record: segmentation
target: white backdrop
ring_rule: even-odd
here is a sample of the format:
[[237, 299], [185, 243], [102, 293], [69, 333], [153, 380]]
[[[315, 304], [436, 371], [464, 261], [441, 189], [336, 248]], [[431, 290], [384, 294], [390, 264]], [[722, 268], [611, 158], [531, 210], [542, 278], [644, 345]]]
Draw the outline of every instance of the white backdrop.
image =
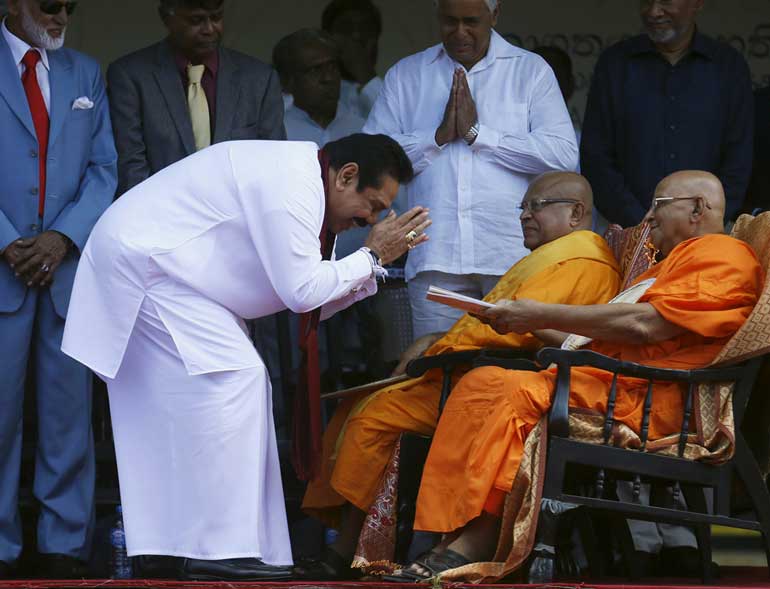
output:
[[[528, 48], [538, 44], [557, 44], [568, 50], [574, 60], [577, 79], [577, 91], [571, 106], [573, 117], [580, 121], [593, 66], [600, 51], [613, 41], [638, 32], [637, 0], [541, 0], [535, 2], [520, 0], [502, 0], [502, 14], [497, 29], [511, 40]], [[154, 42], [164, 34], [156, 12], [157, 0], [81, 0], [69, 33], [68, 45], [95, 56], [104, 66], [121, 55]], [[227, 0], [225, 41], [230, 46], [269, 61], [273, 46], [281, 36], [301, 27], [318, 26], [321, 12], [327, 0]], [[770, 85], [770, 0], [706, 0], [706, 7], [700, 19], [701, 31], [727, 40], [748, 58], [756, 86]], [[437, 42], [432, 0], [375, 0], [382, 9], [384, 20], [384, 32], [381, 44], [379, 69], [381, 74], [398, 59]], [[5, 1], [0, 0], [0, 12]]]

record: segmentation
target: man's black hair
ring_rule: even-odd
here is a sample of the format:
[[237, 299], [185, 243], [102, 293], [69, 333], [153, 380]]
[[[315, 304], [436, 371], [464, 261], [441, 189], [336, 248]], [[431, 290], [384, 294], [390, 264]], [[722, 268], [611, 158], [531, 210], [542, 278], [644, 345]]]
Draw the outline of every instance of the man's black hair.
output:
[[159, 0], [159, 11], [161, 15], [166, 16], [173, 14], [176, 9], [180, 7], [191, 8], [202, 8], [211, 10], [220, 8], [224, 2], [224, 0]]
[[330, 166], [337, 170], [349, 163], [356, 163], [359, 168], [359, 178], [357, 190], [361, 191], [367, 188], [381, 188], [384, 176], [390, 176], [401, 184], [406, 184], [413, 178], [414, 174], [411, 162], [402, 148], [396, 141], [383, 134], [373, 135], [357, 133], [326, 144], [323, 150], [328, 157]]
[[324, 31], [331, 32], [334, 22], [338, 16], [345, 12], [352, 11], [359, 11], [367, 13], [374, 25], [377, 37], [381, 36], [382, 28], [382, 16], [379, 8], [370, 0], [332, 0], [325, 8], [322, 14], [321, 24]]

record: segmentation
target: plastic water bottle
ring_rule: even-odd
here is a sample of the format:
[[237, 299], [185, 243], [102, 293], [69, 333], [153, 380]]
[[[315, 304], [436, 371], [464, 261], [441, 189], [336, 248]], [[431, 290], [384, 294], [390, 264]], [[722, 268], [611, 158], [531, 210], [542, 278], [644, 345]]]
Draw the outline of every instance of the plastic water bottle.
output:
[[122, 514], [122, 506], [118, 505], [116, 509], [116, 518], [114, 526], [110, 531], [111, 555], [111, 579], [129, 579], [133, 577], [131, 561], [127, 554]]
[[331, 545], [335, 543], [339, 534], [338, 530], [331, 528], [326, 528], [324, 536], [325, 542], [327, 546]]

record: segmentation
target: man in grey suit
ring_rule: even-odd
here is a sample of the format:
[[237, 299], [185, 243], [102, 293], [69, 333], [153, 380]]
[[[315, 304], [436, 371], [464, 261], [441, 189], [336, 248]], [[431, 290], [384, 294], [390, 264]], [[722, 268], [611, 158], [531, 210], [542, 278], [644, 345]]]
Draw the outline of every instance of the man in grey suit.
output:
[[168, 37], [162, 41], [121, 58], [110, 65], [107, 74], [110, 109], [119, 158], [118, 196], [154, 173], [212, 143], [242, 139], [284, 139], [283, 106], [277, 74], [267, 65], [253, 58], [221, 46], [224, 23], [224, 0], [159, 0], [159, 13], [168, 31]]

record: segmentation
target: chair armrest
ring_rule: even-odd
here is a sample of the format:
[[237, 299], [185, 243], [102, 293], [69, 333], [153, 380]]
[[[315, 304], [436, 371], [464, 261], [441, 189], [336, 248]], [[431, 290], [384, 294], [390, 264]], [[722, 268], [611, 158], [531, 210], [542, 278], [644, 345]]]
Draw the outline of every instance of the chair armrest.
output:
[[[430, 356], [424, 356], [413, 360], [406, 366], [406, 374], [413, 378], [421, 376], [429, 370], [437, 368], [448, 370], [461, 365], [470, 365], [474, 367], [493, 364], [488, 360], [492, 359], [501, 361], [521, 359], [534, 360], [534, 354], [533, 350], [507, 349], [481, 349], [447, 353]], [[499, 361], [494, 365], [502, 365]]]
[[690, 370], [671, 369], [646, 366], [641, 364], [625, 361], [620, 361], [605, 355], [588, 350], [581, 350], [573, 351], [556, 348], [542, 348], [537, 355], [537, 360], [543, 367], [556, 363], [559, 367], [566, 366], [589, 366], [616, 373], [639, 378], [676, 382], [719, 382], [737, 380], [743, 375], [743, 365], [718, 368], [706, 368]]
[[707, 368], [691, 370], [682, 370], [651, 367], [632, 362], [622, 361], [588, 350], [569, 351], [556, 348], [544, 348], [537, 353], [537, 360], [543, 366], [557, 365], [557, 381], [549, 417], [549, 430], [552, 436], [569, 437], [569, 415], [570, 369], [576, 366], [589, 366], [617, 374], [655, 381], [694, 383], [737, 381], [743, 376], [744, 369], [743, 365], [719, 368]]

